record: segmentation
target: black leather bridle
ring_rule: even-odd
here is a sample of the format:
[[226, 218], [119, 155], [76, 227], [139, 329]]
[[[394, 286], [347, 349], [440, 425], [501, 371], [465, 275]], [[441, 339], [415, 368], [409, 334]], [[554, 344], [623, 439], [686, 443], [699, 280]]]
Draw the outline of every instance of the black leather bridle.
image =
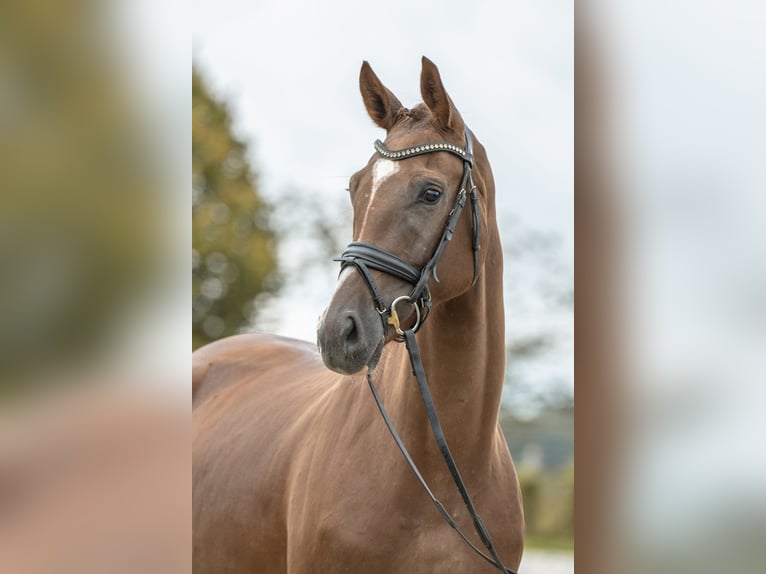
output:
[[[464, 169], [459, 191], [446, 223], [441, 237], [429, 261], [419, 269], [404, 261], [396, 255], [370, 243], [352, 241], [336, 261], [341, 261], [341, 271], [352, 264], [357, 268], [371, 292], [376, 309], [380, 315], [386, 332], [390, 324], [395, 329], [399, 341], [403, 341], [404, 333], [400, 326], [396, 305], [400, 302], [406, 301], [415, 305], [416, 321], [412, 331], [417, 332], [429, 314], [431, 307], [431, 297], [428, 284], [432, 276], [438, 282], [437, 266], [446, 246], [452, 238], [458, 220], [469, 196], [472, 210], [472, 244], [474, 259], [474, 272], [472, 284], [476, 282], [479, 272], [480, 228], [480, 218], [478, 202], [478, 191], [472, 180], [473, 154], [473, 140], [472, 133], [466, 126], [465, 131], [466, 149], [446, 142], [438, 142], [418, 145], [398, 150], [389, 150], [381, 140], [375, 140], [374, 146], [377, 153], [384, 158], [397, 161], [424, 154], [439, 152], [447, 152], [457, 156], [463, 161]], [[390, 307], [386, 306], [374, 280], [368, 271], [372, 268], [400, 278], [414, 286], [409, 295], [397, 298]]]
[[[437, 267], [447, 243], [452, 239], [458, 220], [469, 197], [472, 211], [472, 242], [474, 269], [472, 286], [479, 276], [480, 220], [477, 189], [472, 180], [473, 154], [473, 134], [466, 126], [465, 131], [466, 145], [464, 149], [446, 142], [428, 143], [397, 150], [388, 149], [380, 140], [375, 141], [375, 150], [382, 157], [395, 161], [430, 153], [447, 152], [462, 158], [464, 170], [455, 203], [448, 217], [441, 237], [429, 261], [420, 270], [394, 254], [369, 243], [352, 241], [336, 261], [341, 262], [341, 271], [352, 265], [358, 270], [369, 289], [376, 309], [382, 320], [385, 334], [390, 326], [396, 331], [398, 341], [405, 343], [434, 437], [466, 507], [472, 517], [475, 530], [490, 555], [483, 552], [463, 533], [445, 507], [435, 496], [418, 469], [392, 423], [373, 383], [371, 373], [367, 373], [367, 381], [380, 412], [399, 449], [425, 491], [446, 521], [472, 550], [505, 574], [516, 574], [503, 564], [482, 521], [475, 508], [447, 444], [433, 402], [414, 334], [422, 327], [431, 309], [431, 296], [428, 285], [432, 276], [438, 283]], [[402, 279], [414, 286], [409, 295], [398, 297], [387, 307], [369, 269], [374, 269]], [[405, 329], [400, 325], [397, 306], [402, 301], [413, 305], [416, 317], [413, 327]]]

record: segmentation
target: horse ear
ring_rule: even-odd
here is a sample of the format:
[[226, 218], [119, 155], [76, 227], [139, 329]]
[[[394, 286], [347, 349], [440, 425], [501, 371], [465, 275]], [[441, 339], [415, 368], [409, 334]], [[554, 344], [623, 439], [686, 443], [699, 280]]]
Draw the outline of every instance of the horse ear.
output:
[[421, 94], [424, 102], [431, 111], [436, 120], [443, 129], [451, 129], [457, 132], [462, 125], [462, 119], [446, 91], [441, 80], [438, 69], [434, 63], [423, 55], [422, 60], [421, 85]]
[[360, 89], [364, 103], [368, 113], [374, 122], [381, 128], [388, 130], [394, 125], [398, 111], [403, 107], [399, 100], [385, 87], [373, 71], [368, 62], [364, 61], [361, 68], [360, 75]]

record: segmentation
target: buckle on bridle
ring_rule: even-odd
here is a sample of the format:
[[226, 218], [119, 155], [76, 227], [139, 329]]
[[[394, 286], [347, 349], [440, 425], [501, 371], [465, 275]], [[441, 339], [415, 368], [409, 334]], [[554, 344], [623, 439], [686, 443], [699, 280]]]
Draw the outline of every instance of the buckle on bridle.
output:
[[393, 327], [398, 336], [398, 340], [403, 340], [404, 332], [401, 327], [399, 317], [395, 306], [402, 301], [405, 301], [409, 303], [414, 307], [416, 315], [416, 320], [414, 326], [410, 328], [415, 332], [420, 327], [421, 317], [420, 309], [416, 301], [412, 300], [408, 294], [397, 298], [392, 302], [387, 323]]

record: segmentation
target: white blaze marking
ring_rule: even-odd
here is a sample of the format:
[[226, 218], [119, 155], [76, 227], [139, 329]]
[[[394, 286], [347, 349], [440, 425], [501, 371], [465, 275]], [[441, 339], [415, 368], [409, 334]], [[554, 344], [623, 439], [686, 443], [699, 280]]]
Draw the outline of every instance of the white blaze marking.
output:
[[383, 158], [378, 158], [373, 167], [373, 177], [372, 186], [367, 208], [360, 232], [360, 236], [365, 228], [368, 215], [369, 215], [373, 208], [372, 205], [377, 191], [382, 183], [399, 171], [399, 165], [397, 162]]
[[353, 266], [349, 266], [344, 269], [341, 273], [338, 282], [337, 280], [335, 291], [337, 291], [356, 270]]
[[372, 196], [374, 196], [381, 183], [396, 173], [399, 169], [399, 165], [397, 162], [383, 158], [378, 158], [373, 168], [373, 173]]
[[356, 268], [352, 266], [347, 266], [341, 273], [337, 282], [331, 299], [334, 299], [338, 291], [351, 276], [356, 272]]

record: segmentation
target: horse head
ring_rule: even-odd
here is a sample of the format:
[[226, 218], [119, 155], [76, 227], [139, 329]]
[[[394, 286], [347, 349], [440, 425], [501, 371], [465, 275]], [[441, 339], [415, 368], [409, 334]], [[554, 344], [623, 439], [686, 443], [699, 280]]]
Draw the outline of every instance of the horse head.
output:
[[[430, 309], [464, 294], [472, 288], [483, 265], [483, 252], [477, 247], [486, 236], [486, 227], [478, 223], [486, 220], [486, 200], [481, 191], [483, 166], [476, 166], [477, 184], [473, 186], [472, 171], [474, 156], [472, 139], [461, 116], [445, 89], [436, 66], [424, 56], [422, 61], [421, 94], [424, 102], [409, 110], [380, 81], [367, 62], [363, 63], [360, 74], [360, 88], [364, 104], [372, 120], [387, 132], [384, 142], [376, 142], [376, 151], [365, 166], [350, 177], [349, 190], [353, 211], [353, 242], [341, 258], [343, 268], [335, 291], [319, 322], [317, 341], [325, 366], [340, 373], [353, 374], [377, 365], [384, 345], [397, 338], [403, 328], [419, 327]], [[458, 217], [466, 201], [473, 217]], [[483, 148], [476, 143], [478, 160], [486, 164]], [[444, 250], [453, 233], [456, 246]]]

